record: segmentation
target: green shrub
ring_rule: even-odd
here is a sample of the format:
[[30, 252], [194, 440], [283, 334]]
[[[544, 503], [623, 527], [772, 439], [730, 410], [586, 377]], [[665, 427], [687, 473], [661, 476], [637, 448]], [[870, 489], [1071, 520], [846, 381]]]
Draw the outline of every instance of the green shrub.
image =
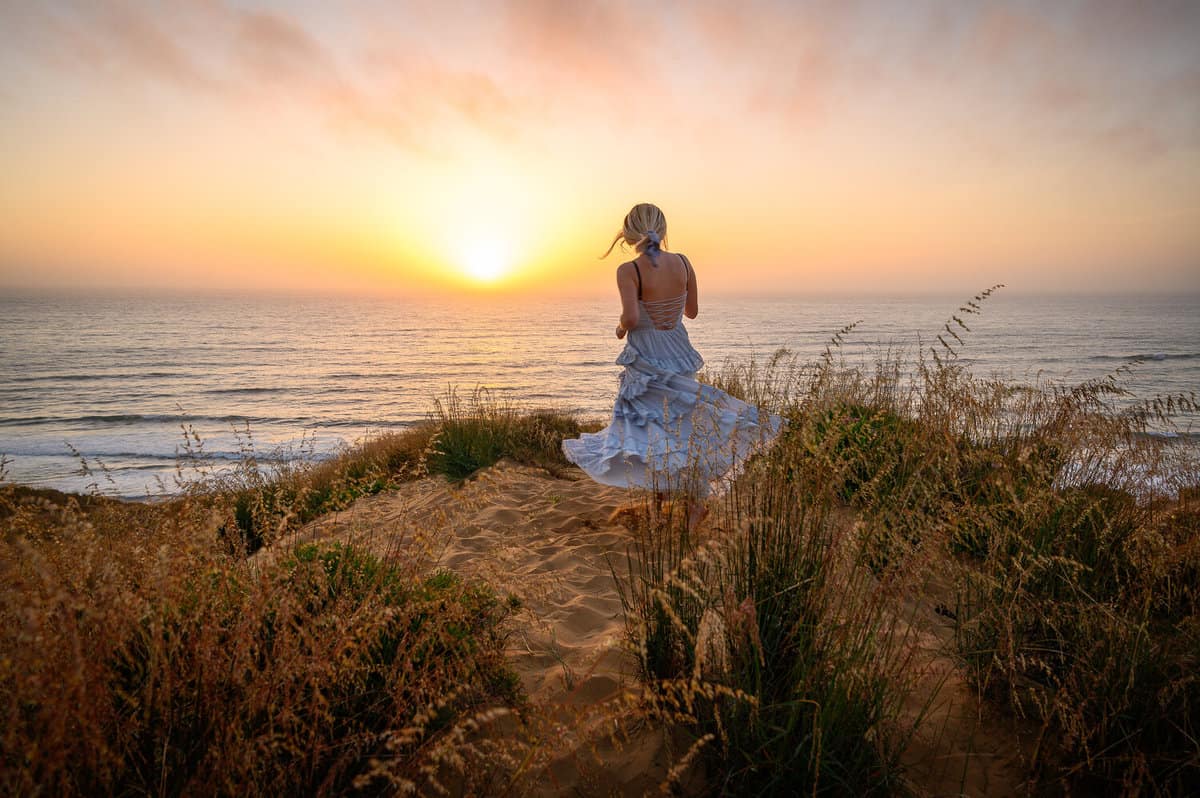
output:
[[578, 436], [585, 428], [570, 414], [549, 410], [526, 411], [513, 404], [498, 399], [485, 389], [477, 389], [464, 401], [454, 389], [435, 405], [436, 432], [429, 446], [426, 462], [429, 472], [443, 474], [453, 479], [463, 479], [505, 457], [545, 468], [557, 474], [570, 465], [561, 449], [563, 438]]
[[913, 434], [913, 423], [892, 412], [858, 405], [847, 405], [830, 408], [819, 415], [811, 426], [812, 436], [807, 445], [812, 454], [820, 457], [840, 475], [839, 496], [849, 502], [869, 487], [873, 494], [882, 495], [895, 491], [911, 478], [908, 445], [920, 439]]

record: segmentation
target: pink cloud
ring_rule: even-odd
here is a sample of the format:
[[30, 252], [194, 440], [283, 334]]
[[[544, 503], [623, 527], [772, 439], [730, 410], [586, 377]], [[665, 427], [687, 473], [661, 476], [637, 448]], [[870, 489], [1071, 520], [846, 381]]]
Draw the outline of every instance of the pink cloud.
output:
[[[97, 0], [96, 2], [55, 6], [48, 4], [21, 4], [10, 11], [4, 25], [19, 32], [14, 45], [25, 50], [34, 59], [56, 68], [65, 68], [92, 74], [146, 78], [170, 83], [191, 90], [212, 90], [216, 85], [214, 78], [180, 42], [175, 30], [169, 29], [162, 19], [147, 14], [120, 0]], [[186, 29], [186, 17], [199, 6], [190, 3], [180, 9], [175, 23], [177, 27]]]
[[192, 0], [165, 7], [115, 0], [59, 4], [15, 4], [0, 10], [0, 22], [13, 46], [53, 69], [67, 68], [102, 92], [119, 91], [130, 81], [156, 83], [235, 105], [271, 100], [310, 107], [343, 130], [382, 136], [402, 147], [436, 151], [442, 144], [442, 125], [460, 123], [503, 141], [530, 135], [548, 122], [572, 124], [581, 114], [599, 120], [657, 114], [679, 120], [793, 128], [818, 121], [836, 124], [842, 111], [866, 108], [878, 116], [928, 114], [932, 126], [967, 129], [962, 140], [989, 141], [993, 152], [1018, 151], [1032, 134], [1063, 146], [1092, 147], [1122, 158], [1185, 147], [1200, 127], [1199, 54], [1192, 43], [1200, 38], [1200, 4], [1167, 0], [1133, 10], [1122, 0], [1105, 0], [1079, 5], [840, 2], [719, 4], [526, 0], [488, 6], [487, 12], [429, 1], [358, 8], [352, 35], [322, 27], [319, 16], [239, 9], [217, 0]]
[[451, 113], [486, 132], [513, 133], [505, 127], [514, 109], [506, 93], [488, 75], [455, 67], [416, 53], [402, 53], [386, 64], [375, 63], [369, 75], [352, 78], [346, 64], [362, 53], [343, 54], [291, 18], [265, 11], [243, 11], [222, 3], [197, 0], [176, 6], [169, 16], [156, 6], [138, 6], [116, 0], [94, 2], [71, 4], [56, 10], [35, 6], [5, 11], [6, 22], [27, 36], [30, 57], [54, 69], [67, 69], [106, 92], [120, 90], [127, 80], [165, 85], [181, 91], [217, 95], [226, 103], [260, 102], [264, 96], [309, 106], [326, 115], [337, 128], [377, 132], [400, 147], [424, 150], [436, 149], [437, 135], [431, 126]]
[[249, 72], [264, 80], [293, 79], [311, 79], [322, 74], [331, 75], [335, 70], [333, 60], [320, 43], [298, 24], [277, 15], [265, 12], [243, 12], [236, 17], [237, 27], [236, 49], [241, 60]]

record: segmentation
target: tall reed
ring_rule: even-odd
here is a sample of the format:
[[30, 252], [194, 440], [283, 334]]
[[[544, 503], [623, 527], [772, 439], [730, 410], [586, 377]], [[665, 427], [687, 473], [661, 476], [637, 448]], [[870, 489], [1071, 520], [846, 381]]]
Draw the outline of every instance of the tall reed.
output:
[[269, 561], [229, 554], [204, 508], [185, 500], [150, 517], [113, 501], [85, 511], [73, 506], [51, 508], [15, 498], [6, 489], [0, 495], [5, 523], [48, 534], [6, 536], [0, 558], [0, 790], [7, 794], [341, 794], [355, 787], [429, 787], [438, 776], [452, 731], [484, 707], [519, 707], [518, 683], [505, 664], [501, 626], [508, 609], [484, 586], [464, 582], [451, 574], [422, 575], [401, 559], [383, 560], [354, 548], [305, 546]]
[[[881, 585], [919, 585], [928, 576], [953, 586], [950, 596], [928, 596], [925, 602], [953, 620], [958, 657], [983, 698], [1042, 728], [1037, 744], [1026, 754], [1036, 781], [1049, 790], [1186, 796], [1200, 790], [1200, 679], [1194, 672], [1200, 637], [1196, 584], [1200, 584], [1200, 459], [1195, 448], [1155, 435], [1200, 411], [1190, 393], [1133, 402], [1122, 385], [1134, 362], [1101, 379], [1070, 385], [976, 376], [959, 357], [970, 344], [967, 319], [981, 310], [991, 288], [955, 311], [932, 347], [881, 351], [873, 370], [845, 365], [838, 348], [855, 324], [837, 332], [823, 356], [809, 363], [782, 351], [764, 364], [735, 364], [706, 376], [716, 386], [787, 415], [788, 431], [726, 494], [711, 538], [688, 537], [666, 518], [647, 524], [631, 546], [625, 597], [631, 635], [648, 683], [668, 697], [669, 714], [707, 738], [723, 791], [865, 791], [894, 789], [896, 752], [905, 732], [896, 725], [895, 704], [907, 688], [906, 674], [886, 664], [902, 647]], [[785, 760], [797, 783], [789, 789], [764, 772]]]
[[707, 378], [721, 388], [785, 414], [786, 430], [713, 504], [712, 525], [693, 531], [674, 504], [648, 508], [628, 550], [621, 589], [632, 644], [660, 716], [688, 727], [703, 744], [711, 784], [721, 795], [884, 794], [900, 785], [899, 752], [911, 728], [900, 721], [900, 704], [909, 689], [908, 645], [888, 597], [903, 578], [895, 570], [886, 584], [869, 567], [864, 538], [852, 515], [843, 511], [838, 494], [855, 466], [827, 429], [836, 411], [826, 406], [831, 386], [841, 384], [832, 359], [801, 365], [785, 350], [763, 365], [739, 364]]

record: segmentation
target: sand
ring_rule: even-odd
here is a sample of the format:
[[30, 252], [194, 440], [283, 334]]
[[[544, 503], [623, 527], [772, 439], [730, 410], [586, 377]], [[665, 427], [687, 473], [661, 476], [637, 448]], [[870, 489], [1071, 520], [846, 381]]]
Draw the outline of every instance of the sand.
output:
[[657, 791], [678, 756], [682, 738], [641, 722], [631, 709], [641, 692], [634, 659], [626, 650], [622, 609], [611, 569], [623, 570], [628, 529], [609, 519], [632, 498], [628, 492], [598, 485], [588, 479], [553, 478], [546, 471], [503, 461], [458, 486], [438, 477], [402, 484], [398, 490], [360, 499], [346, 510], [323, 517], [304, 528], [286, 543], [327, 540], [357, 543], [387, 557], [400, 551], [425, 558], [425, 568], [448, 568], [466, 577], [480, 577], [504, 596], [517, 595], [524, 605], [512, 622], [508, 654], [538, 715], [530, 720], [533, 755], [513, 795], [639, 795]]
[[[524, 606], [513, 620], [508, 655], [530, 698], [535, 717], [527, 718], [515, 795], [641, 795], [658, 790], [687, 748], [686, 737], [640, 721], [632, 708], [641, 692], [634, 659], [627, 649], [622, 609], [613, 570], [622, 573], [629, 532], [620, 522], [638, 503], [634, 493], [598, 485], [583, 477], [556, 478], [541, 470], [503, 461], [458, 486], [436, 477], [403, 484], [395, 491], [360, 499], [346, 510], [322, 518], [297, 533], [300, 540], [337, 540], [364, 545], [385, 556], [400, 551], [425, 559], [424, 567], [447, 567], [465, 576], [484, 579], [502, 594], [520, 596]], [[1013, 795], [1022, 793], [1025, 779], [1018, 738], [1000, 721], [985, 716], [950, 654], [949, 622], [928, 607], [897, 607], [897, 613], [911, 622], [917, 690], [905, 703], [909, 718], [923, 712], [925, 720], [903, 758], [917, 795]], [[701, 794], [704, 775], [695, 767], [684, 770], [685, 794]]]

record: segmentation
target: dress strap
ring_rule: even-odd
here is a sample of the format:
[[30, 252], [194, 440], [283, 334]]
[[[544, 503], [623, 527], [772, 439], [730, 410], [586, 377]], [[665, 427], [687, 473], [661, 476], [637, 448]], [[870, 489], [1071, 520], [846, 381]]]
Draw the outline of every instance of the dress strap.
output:
[[640, 301], [642, 298], [642, 284], [640, 272], [640, 269], [635, 259], [632, 263], [635, 269], [637, 281], [637, 297]]
[[681, 253], [677, 253], [686, 267], [688, 280], [689, 280], [694, 272], [690, 263], [690, 262], [686, 256]]

